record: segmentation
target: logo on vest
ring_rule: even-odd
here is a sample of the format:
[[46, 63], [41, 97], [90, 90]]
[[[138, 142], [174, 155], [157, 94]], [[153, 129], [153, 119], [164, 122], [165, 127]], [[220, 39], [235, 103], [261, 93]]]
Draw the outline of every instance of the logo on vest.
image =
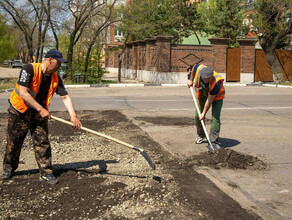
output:
[[23, 82], [28, 82], [29, 81], [28, 76], [28, 72], [27, 74], [26, 70], [22, 70], [20, 80], [18, 81]]

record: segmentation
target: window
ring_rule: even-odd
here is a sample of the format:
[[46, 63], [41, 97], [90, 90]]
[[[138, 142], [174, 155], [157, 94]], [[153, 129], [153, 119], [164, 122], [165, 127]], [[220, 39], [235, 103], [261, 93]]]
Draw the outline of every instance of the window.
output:
[[118, 30], [119, 29], [115, 27], [114, 32], [114, 41], [117, 42], [121, 42], [123, 37], [123, 33]]

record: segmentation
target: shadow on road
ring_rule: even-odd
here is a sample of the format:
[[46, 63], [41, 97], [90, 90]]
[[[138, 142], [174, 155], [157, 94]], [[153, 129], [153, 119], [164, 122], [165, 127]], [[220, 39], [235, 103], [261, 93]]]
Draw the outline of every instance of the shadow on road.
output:
[[226, 138], [219, 138], [219, 142], [221, 143], [221, 147], [224, 148], [230, 148], [235, 146], [241, 143], [241, 142], [238, 141], [238, 140]]
[[[118, 161], [114, 160], [107, 160], [109, 161], [101, 160], [92, 160], [90, 161], [77, 162], [62, 164], [57, 164], [53, 165], [53, 169], [54, 173], [57, 177], [62, 175], [64, 173], [71, 171], [79, 172], [80, 171], [90, 173], [96, 173], [105, 172], [107, 168], [107, 164], [112, 163], [118, 163]], [[13, 176], [29, 175], [39, 173], [39, 169], [32, 169], [28, 170], [18, 171], [14, 172]], [[99, 169], [84, 170], [88, 168], [95, 166], [98, 165]]]

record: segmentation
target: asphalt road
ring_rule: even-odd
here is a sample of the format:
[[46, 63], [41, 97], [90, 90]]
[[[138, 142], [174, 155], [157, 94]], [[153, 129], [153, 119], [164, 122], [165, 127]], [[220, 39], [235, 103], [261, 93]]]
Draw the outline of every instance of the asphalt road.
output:
[[[255, 206], [265, 219], [292, 219], [292, 143], [292, 88], [277, 88], [248, 86], [246, 87], [226, 87], [226, 95], [222, 111], [222, 124], [221, 137], [222, 144], [235, 150], [262, 158], [271, 164], [271, 171], [265, 171], [223, 170], [201, 170], [218, 185], [229, 194], [238, 198], [247, 207]], [[73, 100], [76, 110], [118, 109], [134, 120], [136, 116], [154, 117], [158, 116], [177, 117], [187, 117], [192, 118], [194, 113], [194, 104], [189, 89], [185, 87], [129, 87], [127, 88], [73, 88], [68, 91]], [[194, 143], [195, 132], [181, 127], [172, 128], [148, 124], [141, 127], [163, 146], [175, 155], [187, 157], [198, 152]], [[66, 110], [57, 94], [53, 99], [50, 110], [55, 111]], [[0, 111], [6, 111], [10, 93], [0, 93]], [[235, 188], [228, 189], [227, 185], [231, 182], [237, 186], [237, 194], [233, 195]]]

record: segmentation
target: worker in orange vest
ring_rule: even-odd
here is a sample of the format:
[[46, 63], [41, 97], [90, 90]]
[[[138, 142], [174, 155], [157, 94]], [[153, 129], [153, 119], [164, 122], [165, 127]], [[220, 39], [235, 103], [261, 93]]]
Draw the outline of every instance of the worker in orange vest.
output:
[[25, 65], [20, 72], [19, 78], [9, 100], [10, 106], [8, 110], [9, 114], [8, 118], [7, 141], [6, 151], [4, 156], [2, 180], [8, 180], [13, 176], [13, 172], [18, 168], [21, 149], [25, 138], [30, 129], [34, 147], [36, 160], [40, 171], [40, 180], [53, 184], [58, 183], [58, 179], [53, 175], [51, 160], [51, 148], [48, 136], [48, 121], [51, 117], [49, 111], [49, 104], [55, 92], [59, 94], [65, 106], [69, 113], [74, 128], [79, 129], [82, 125], [76, 115], [72, 101], [65, 88], [61, 78], [55, 72], [61, 67], [61, 63], [67, 63], [60, 51], [55, 49], [48, 51], [42, 63], [34, 63]]
[[212, 105], [212, 116], [210, 132], [209, 137], [212, 144], [213, 148], [217, 149], [220, 148], [220, 144], [218, 140], [220, 132], [221, 123], [220, 118], [223, 101], [225, 94], [225, 89], [223, 85], [224, 79], [216, 72], [210, 67], [204, 66], [206, 65], [196, 64], [192, 68], [187, 85], [189, 87], [194, 86], [198, 100], [199, 107], [201, 112], [200, 118], [197, 111], [195, 117], [195, 122], [197, 129], [197, 137], [195, 141], [196, 144], [201, 144], [206, 136], [202, 127], [200, 120], [205, 120], [205, 116]]

